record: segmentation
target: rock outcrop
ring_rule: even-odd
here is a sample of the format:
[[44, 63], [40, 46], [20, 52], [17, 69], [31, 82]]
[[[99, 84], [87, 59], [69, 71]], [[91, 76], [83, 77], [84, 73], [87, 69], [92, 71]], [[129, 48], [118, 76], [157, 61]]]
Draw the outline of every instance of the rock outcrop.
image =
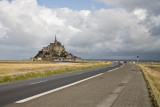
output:
[[35, 57], [30, 59], [32, 61], [81, 61], [83, 60], [79, 57], [77, 57], [73, 55], [72, 54], [67, 52], [65, 49], [65, 48], [61, 43], [57, 41], [56, 36], [55, 39], [54, 43], [49, 43], [51, 44], [46, 47], [42, 47], [44, 48], [40, 51], [38, 53]]

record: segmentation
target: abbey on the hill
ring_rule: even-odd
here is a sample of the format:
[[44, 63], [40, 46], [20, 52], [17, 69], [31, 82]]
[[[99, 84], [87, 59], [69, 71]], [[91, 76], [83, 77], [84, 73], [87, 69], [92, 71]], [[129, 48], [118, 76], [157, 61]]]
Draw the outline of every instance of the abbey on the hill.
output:
[[49, 43], [51, 44], [46, 47], [42, 47], [44, 48], [40, 51], [38, 53], [35, 57], [30, 59], [32, 61], [81, 61], [83, 60], [79, 57], [77, 57], [73, 55], [70, 53], [66, 52], [66, 51], [63, 45], [61, 45], [61, 43], [57, 41], [56, 36], [55, 37], [54, 43]]

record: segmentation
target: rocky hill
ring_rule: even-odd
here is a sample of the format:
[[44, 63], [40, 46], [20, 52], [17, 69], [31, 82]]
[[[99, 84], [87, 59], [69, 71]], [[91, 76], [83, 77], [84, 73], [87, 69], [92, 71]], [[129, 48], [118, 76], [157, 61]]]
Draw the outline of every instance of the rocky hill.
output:
[[54, 43], [49, 43], [51, 44], [46, 47], [42, 47], [44, 48], [40, 51], [38, 53], [35, 57], [30, 59], [32, 61], [81, 61], [83, 60], [79, 57], [77, 57], [73, 55], [72, 54], [67, 52], [64, 47], [61, 43], [57, 41], [56, 36], [55, 39]]

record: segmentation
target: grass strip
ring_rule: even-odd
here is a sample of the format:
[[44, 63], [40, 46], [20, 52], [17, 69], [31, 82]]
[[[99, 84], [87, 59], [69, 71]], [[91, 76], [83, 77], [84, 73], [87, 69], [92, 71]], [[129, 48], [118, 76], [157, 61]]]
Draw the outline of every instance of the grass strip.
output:
[[46, 70], [42, 72], [31, 72], [24, 74], [17, 75], [15, 74], [16, 75], [1, 76], [0, 79], [0, 83], [4, 83], [16, 81], [24, 80], [28, 79], [41, 77], [50, 76], [61, 74], [72, 72], [84, 70], [96, 68], [101, 67], [108, 66], [114, 63], [109, 63], [111, 64], [96, 65], [94, 67], [94, 65], [87, 67], [83, 66], [85, 67], [75, 68], [68, 68], [61, 70], [56, 71], [50, 70]]
[[158, 102], [157, 104], [157, 100], [155, 96], [155, 93], [154, 93], [152, 88], [154, 87], [151, 87], [151, 82], [150, 84], [149, 80], [147, 76], [147, 72], [140, 66], [138, 67], [140, 67], [144, 78], [147, 84], [148, 90], [149, 90], [149, 94], [151, 99], [151, 101], [154, 107], [159, 107]]

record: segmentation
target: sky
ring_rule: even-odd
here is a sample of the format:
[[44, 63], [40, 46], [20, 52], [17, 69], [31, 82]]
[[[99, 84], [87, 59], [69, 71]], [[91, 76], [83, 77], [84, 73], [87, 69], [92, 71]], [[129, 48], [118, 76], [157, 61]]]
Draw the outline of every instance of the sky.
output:
[[81, 57], [84, 59], [136, 59], [137, 56], [140, 56], [140, 59], [147, 59], [160, 60], [160, 0], [8, 0], [0, 0], [0, 60], [20, 60], [29, 59], [37, 54], [42, 48], [46, 46], [50, 43], [54, 42], [55, 35], [57, 35], [57, 39], [64, 45], [67, 51], [72, 53], [77, 56]]

